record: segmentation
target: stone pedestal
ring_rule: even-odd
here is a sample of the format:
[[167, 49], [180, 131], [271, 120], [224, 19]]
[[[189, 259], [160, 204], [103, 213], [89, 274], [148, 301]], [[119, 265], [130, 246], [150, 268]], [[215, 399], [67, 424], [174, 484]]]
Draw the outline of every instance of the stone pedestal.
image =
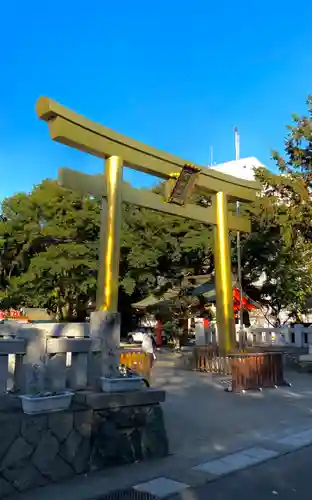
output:
[[93, 393], [86, 391], [77, 394], [76, 400], [84, 403], [94, 410], [92, 430], [92, 452], [90, 466], [92, 470], [97, 470], [115, 465], [128, 464], [152, 458], [159, 458], [168, 455], [168, 441], [160, 402], [165, 400], [165, 391], [151, 389], [139, 391], [112, 394], [104, 393]]
[[0, 499], [81, 474], [120, 464], [125, 464], [168, 455], [168, 443], [160, 401], [165, 401], [165, 392], [151, 389], [126, 393], [105, 394], [88, 391], [79, 391], [71, 408], [62, 412], [45, 415], [26, 416], [18, 406], [19, 398], [12, 398], [13, 405], [7, 405], [6, 410], [0, 411]]
[[89, 471], [93, 410], [77, 406], [67, 411], [45, 415], [30, 416], [23, 414], [21, 410], [9, 410], [0, 412], [0, 499], [4, 498], [14, 493], [21, 492], [68, 478]]

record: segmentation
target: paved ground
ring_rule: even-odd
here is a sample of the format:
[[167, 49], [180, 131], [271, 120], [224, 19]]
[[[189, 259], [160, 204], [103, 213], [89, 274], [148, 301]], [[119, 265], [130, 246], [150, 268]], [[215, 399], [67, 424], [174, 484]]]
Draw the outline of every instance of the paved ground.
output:
[[220, 383], [220, 378], [203, 373], [196, 373], [184, 370], [176, 370], [170, 366], [168, 358], [155, 365], [153, 376], [153, 385], [165, 389], [167, 393], [167, 399], [163, 407], [165, 412], [167, 430], [170, 437], [171, 450], [176, 456], [192, 458], [217, 452], [226, 452], [238, 447], [268, 438], [271, 434], [283, 432], [287, 428], [310, 425], [312, 417], [312, 376], [308, 374], [301, 374], [294, 372], [287, 373], [286, 377], [292, 384], [291, 388], [286, 387], [258, 392], [247, 392], [241, 395], [233, 394], [224, 392], [225, 384]]
[[69, 500], [89, 500], [116, 489], [135, 486], [139, 489], [152, 491], [163, 497], [183, 489], [183, 495], [190, 494], [191, 489], [215, 480], [238, 469], [246, 468], [305, 446], [312, 444], [312, 376], [293, 372], [286, 375], [293, 384], [291, 388], [283, 388], [239, 395], [224, 392], [225, 385], [221, 383], [219, 378], [204, 374], [195, 373], [174, 368], [172, 356], [160, 355], [153, 374], [153, 385], [165, 389], [167, 393], [167, 400], [163, 406], [172, 455], [164, 459], [132, 465], [90, 474], [62, 484], [54, 485], [17, 497], [24, 500], [55, 500], [55, 498], [65, 498]]
[[299, 451], [291, 453], [257, 466], [236, 473], [194, 489], [185, 490], [180, 494], [170, 497], [170, 500], [239, 500], [252, 498], [254, 500], [266, 500], [275, 498], [278, 500], [311, 500], [312, 496], [311, 489], [311, 470], [310, 465], [312, 461], [312, 447], [307, 447]]

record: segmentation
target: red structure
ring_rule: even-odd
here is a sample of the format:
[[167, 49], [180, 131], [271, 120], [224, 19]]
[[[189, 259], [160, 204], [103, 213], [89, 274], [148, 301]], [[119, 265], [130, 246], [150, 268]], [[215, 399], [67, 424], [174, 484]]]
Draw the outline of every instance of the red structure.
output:
[[[233, 290], [233, 304], [234, 316], [237, 317], [239, 313], [240, 307], [240, 294], [239, 289], [235, 288]], [[245, 310], [250, 311], [256, 309], [254, 305], [250, 303], [247, 297], [243, 296], [242, 301], [242, 308]]]
[[162, 346], [163, 342], [162, 335], [163, 326], [161, 321], [159, 320], [157, 320], [156, 327], [155, 326], [156, 342], [157, 346]]

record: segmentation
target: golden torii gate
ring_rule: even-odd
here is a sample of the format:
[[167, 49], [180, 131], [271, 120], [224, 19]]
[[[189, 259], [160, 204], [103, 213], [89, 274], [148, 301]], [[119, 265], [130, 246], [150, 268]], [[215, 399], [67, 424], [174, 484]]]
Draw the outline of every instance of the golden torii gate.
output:
[[[51, 138], [56, 141], [89, 153], [106, 160], [105, 175], [88, 175], [66, 168], [60, 169], [59, 178], [62, 186], [102, 199], [101, 222], [101, 238], [99, 262], [97, 296], [97, 309], [117, 314], [122, 202], [128, 203], [166, 213], [191, 219], [209, 225], [214, 225], [214, 246], [217, 305], [217, 318], [220, 346], [227, 352], [234, 347], [235, 331], [233, 309], [231, 263], [229, 237], [229, 230], [250, 232], [250, 222], [247, 216], [234, 214], [228, 204], [237, 201], [246, 203], [255, 201], [259, 187], [257, 182], [244, 180], [218, 172], [212, 169], [193, 165], [178, 157], [154, 148], [115, 132], [106, 127], [91, 121], [46, 97], [40, 97], [35, 108], [40, 119], [48, 122]], [[168, 198], [150, 192], [136, 189], [123, 182], [123, 165], [131, 168], [167, 180]], [[212, 206], [206, 208], [186, 202], [193, 187], [212, 197]]]

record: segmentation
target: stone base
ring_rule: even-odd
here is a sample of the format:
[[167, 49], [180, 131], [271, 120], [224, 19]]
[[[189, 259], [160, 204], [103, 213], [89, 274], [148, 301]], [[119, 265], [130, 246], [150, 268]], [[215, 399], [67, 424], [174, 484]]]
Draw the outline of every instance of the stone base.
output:
[[20, 408], [7, 405], [7, 409], [0, 412], [0, 499], [15, 493], [21, 492], [68, 478], [93, 470], [97, 470], [115, 465], [131, 463], [149, 458], [164, 456], [168, 454], [168, 444], [160, 401], [164, 400], [165, 392], [149, 389], [130, 393], [98, 394], [83, 390], [75, 396], [76, 401], [67, 411], [45, 415], [25, 415]]
[[21, 410], [0, 412], [0, 498], [13, 493], [20, 492], [67, 478], [88, 471], [90, 458], [93, 411], [77, 407], [67, 411], [45, 415], [27, 416]]
[[102, 390], [104, 392], [112, 393], [117, 392], [122, 392], [138, 390], [142, 389], [143, 385], [144, 385], [143, 378], [138, 376], [136, 377], [118, 377], [112, 378], [104, 377], [100, 377]]
[[312, 363], [312, 355], [310, 352], [309, 354], [301, 355], [299, 355], [299, 362], [308, 362]]
[[152, 405], [148, 405], [101, 410], [94, 413], [93, 428], [92, 438], [93, 438], [92, 448], [91, 467], [95, 470], [116, 465], [128, 464], [152, 458], [158, 458], [168, 455], [168, 443], [164, 423], [162, 410], [160, 405], [157, 403]]

